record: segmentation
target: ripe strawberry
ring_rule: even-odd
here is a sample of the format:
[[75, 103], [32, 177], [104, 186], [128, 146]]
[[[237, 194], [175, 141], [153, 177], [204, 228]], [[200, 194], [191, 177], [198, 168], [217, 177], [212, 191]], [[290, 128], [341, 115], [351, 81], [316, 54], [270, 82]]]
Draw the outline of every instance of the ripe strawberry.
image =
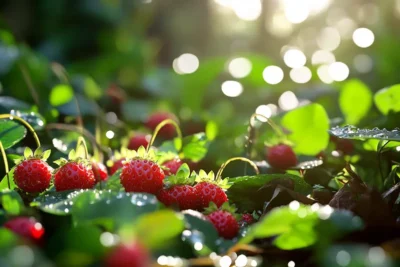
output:
[[143, 147], [147, 148], [148, 145], [151, 137], [150, 135], [140, 134], [136, 134], [130, 138], [128, 145], [128, 149], [132, 150], [136, 150], [135, 151], [139, 149], [139, 147], [143, 146]]
[[272, 147], [268, 149], [267, 156], [267, 160], [270, 165], [275, 168], [280, 169], [287, 169], [296, 165], [297, 163], [297, 159], [295, 154], [291, 147], [287, 145], [281, 144]]
[[[177, 122], [177, 118], [173, 114], [165, 112], [158, 112], [156, 113], [155, 113], [150, 116], [149, 117], [145, 123], [146, 127], [147, 127], [153, 131], [154, 131], [158, 124], [167, 119], [171, 119]], [[160, 129], [159, 134], [161, 136], [166, 139], [170, 139], [174, 137], [175, 133], [175, 129], [173, 125], [169, 124], [166, 125]]]
[[29, 193], [36, 193], [41, 192], [45, 190], [49, 187], [51, 180], [52, 173], [53, 169], [47, 164], [45, 160], [50, 156], [50, 149], [43, 154], [40, 148], [36, 150], [34, 155], [31, 149], [27, 147], [24, 153], [25, 158], [16, 161], [17, 164], [14, 171], [14, 180], [17, 186], [22, 190]]
[[254, 221], [254, 217], [251, 215], [253, 214], [247, 213], [243, 214], [242, 213], [242, 217], [240, 221], [238, 222], [241, 224], [248, 225], [253, 223]]
[[176, 174], [178, 170], [181, 166], [184, 163], [178, 158], [167, 161], [161, 165], [164, 165], [162, 166], [167, 168], [167, 170], [164, 170], [164, 171], [167, 176]]
[[214, 203], [211, 203], [209, 209], [208, 207], [206, 211], [208, 220], [212, 223], [217, 230], [220, 236], [226, 239], [231, 239], [237, 236], [239, 229], [239, 225], [235, 216], [233, 207], [230, 207], [228, 203], [225, 203], [219, 210]]
[[187, 164], [183, 164], [179, 169], [177, 174], [170, 176], [164, 180], [165, 187], [159, 191], [157, 196], [160, 202], [167, 206], [171, 206], [176, 205], [182, 210], [191, 209], [197, 209], [198, 205], [198, 200], [197, 196], [196, 191], [192, 185], [195, 179], [195, 175], [190, 177], [190, 170]]
[[126, 192], [145, 192], [155, 194], [162, 188], [165, 175], [163, 171], [158, 164], [152, 161], [145, 159], [137, 158], [128, 161], [123, 167], [120, 177], [121, 179], [121, 183], [124, 187]]
[[72, 149], [69, 155], [69, 160], [62, 158], [54, 162], [60, 166], [54, 173], [54, 184], [57, 191], [61, 191], [79, 189], [88, 189], [92, 188], [96, 184], [96, 180], [89, 161], [76, 154], [77, 153]]
[[7, 221], [3, 226], [9, 229], [15, 233], [23, 237], [33, 241], [39, 241], [42, 237], [44, 234], [45, 229], [41, 226], [43, 225], [37, 221], [33, 218], [27, 217], [17, 217]]
[[96, 182], [104, 181], [107, 180], [108, 176], [108, 174], [106, 166], [100, 162], [92, 161], [92, 171], [93, 171]]
[[135, 242], [130, 244], [123, 244], [116, 247], [107, 257], [105, 261], [105, 266], [108, 267], [151, 267], [151, 262], [150, 255], [147, 249], [140, 244]]
[[109, 170], [110, 170], [110, 175], [112, 175], [117, 171], [123, 167], [123, 162], [127, 159], [125, 158], [120, 158], [122, 159], [117, 160], [112, 163], [112, 165]]
[[209, 182], [204, 181], [199, 183], [194, 187], [199, 200], [199, 204], [198, 209], [201, 210], [209, 206], [210, 202], [214, 203], [219, 207], [224, 203], [228, 201], [227, 195], [226, 194], [223, 189], [218, 186], [217, 184]]

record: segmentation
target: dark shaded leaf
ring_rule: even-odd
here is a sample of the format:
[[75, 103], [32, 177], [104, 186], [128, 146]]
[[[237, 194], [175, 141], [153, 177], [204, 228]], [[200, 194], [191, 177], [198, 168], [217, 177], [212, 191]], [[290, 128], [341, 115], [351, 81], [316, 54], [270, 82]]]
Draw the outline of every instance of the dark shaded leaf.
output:
[[27, 131], [25, 127], [18, 123], [13, 121], [7, 120], [1, 120], [0, 123], [0, 141], [1, 141], [4, 148], [5, 149], [12, 147], [14, 145], [23, 139], [26, 135]]

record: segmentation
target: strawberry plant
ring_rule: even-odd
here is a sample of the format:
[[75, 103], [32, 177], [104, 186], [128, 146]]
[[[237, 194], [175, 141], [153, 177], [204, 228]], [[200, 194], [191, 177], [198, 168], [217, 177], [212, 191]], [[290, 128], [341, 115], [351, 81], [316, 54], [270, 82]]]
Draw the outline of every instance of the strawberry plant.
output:
[[[55, 4], [50, 1], [34, 1], [25, 7], [17, 1], [5, 1], [0, 7], [0, 79], [0, 242], [0, 266], [138, 266], [213, 266], [228, 267], [287, 266], [390, 267], [399, 266], [400, 214], [400, 87], [398, 79], [398, 38], [394, 38], [400, 7], [389, 1], [373, 1], [354, 3], [343, 1], [229, 1], [192, 1], [188, 4], [171, 1], [81, 1], [76, 6], [61, 0]], [[196, 17], [201, 17], [201, 24], [192, 25]], [[368, 50], [364, 40], [372, 41]]]

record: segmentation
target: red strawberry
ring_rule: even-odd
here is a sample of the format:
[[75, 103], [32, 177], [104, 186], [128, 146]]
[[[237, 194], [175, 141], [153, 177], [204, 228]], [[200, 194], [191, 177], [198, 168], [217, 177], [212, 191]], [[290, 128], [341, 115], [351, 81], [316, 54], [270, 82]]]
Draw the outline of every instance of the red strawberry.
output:
[[52, 173], [53, 169], [47, 164], [45, 160], [50, 156], [50, 150], [49, 150], [42, 154], [41, 149], [36, 149], [35, 156], [30, 148], [26, 148], [24, 154], [26, 159], [16, 161], [17, 164], [14, 171], [14, 180], [17, 186], [22, 190], [29, 193], [36, 193], [41, 192], [45, 190], [49, 187], [51, 180]]
[[150, 160], [145, 159], [141, 158], [137, 158], [127, 161], [123, 166], [122, 171], [120, 177], [121, 183], [124, 187], [126, 192], [145, 192], [153, 194], [157, 194], [159, 190], [163, 187], [163, 180], [165, 176], [163, 171], [158, 164]]
[[[145, 123], [146, 127], [147, 127], [153, 131], [154, 131], [158, 124], [167, 119], [171, 119], [177, 122], [177, 118], [173, 114], [165, 112], [157, 112], [159, 113], [155, 113], [150, 116], [149, 117]], [[166, 125], [160, 129], [159, 134], [161, 136], [164, 138], [169, 139], [174, 137], [175, 133], [175, 128], [172, 124], [168, 124]]]
[[176, 174], [178, 170], [181, 166], [184, 163], [178, 158], [174, 159], [173, 159], [162, 164], [165, 167], [169, 169], [164, 171], [167, 176]]
[[187, 185], [176, 185], [166, 189], [162, 189], [158, 194], [158, 198], [160, 202], [167, 206], [171, 206], [176, 205], [182, 210], [191, 209], [195, 209], [198, 207], [197, 200], [197, 196], [194, 187]]
[[117, 246], [107, 257], [105, 261], [105, 266], [108, 267], [151, 267], [151, 262], [150, 255], [146, 248], [144, 248], [141, 244], [137, 243], [133, 243], [129, 244], [125, 244]]
[[177, 175], [172, 175], [168, 177], [164, 180], [165, 188], [161, 189], [157, 196], [160, 202], [167, 206], [171, 206], [176, 205], [182, 210], [191, 209], [198, 209], [198, 200], [197, 196], [196, 191], [192, 186], [195, 181], [196, 176], [190, 176], [190, 170], [187, 164], [183, 164], [177, 171]]
[[242, 219], [241, 217], [240, 223], [248, 225], [253, 223], [254, 222], [254, 218], [251, 214], [247, 213], [243, 214], [242, 215]]
[[128, 146], [128, 149], [133, 150], [137, 150], [142, 146], [146, 148], [147, 148], [148, 145], [151, 137], [150, 135], [140, 134], [136, 134], [130, 138]]
[[107, 180], [108, 176], [108, 174], [107, 169], [105, 165], [99, 162], [93, 161], [92, 162], [92, 171], [93, 171], [96, 182], [103, 181]]
[[209, 208], [207, 208], [207, 217], [209, 221], [211, 221], [214, 226], [217, 230], [220, 236], [226, 239], [231, 239], [237, 236], [239, 229], [239, 225], [235, 217], [234, 212], [234, 208], [230, 207], [228, 203], [225, 204], [218, 210], [214, 203], [211, 203]]
[[227, 195], [226, 194], [223, 189], [218, 186], [217, 184], [209, 182], [199, 182], [195, 187], [196, 193], [198, 197], [199, 201], [199, 210], [203, 210], [205, 208], [209, 206], [210, 202], [213, 202], [219, 207], [224, 203], [228, 201]]
[[4, 226], [20, 236], [24, 237], [33, 241], [39, 241], [42, 237], [44, 234], [44, 229], [42, 226], [42, 224], [37, 221], [33, 218], [25, 217], [17, 217], [7, 221], [4, 225]]
[[88, 189], [93, 188], [96, 182], [93, 171], [90, 166], [89, 162], [81, 158], [73, 159], [70, 152], [70, 160], [68, 161], [65, 159], [60, 159], [57, 163], [61, 165], [56, 171], [54, 175], [54, 184], [57, 191], [61, 191], [79, 189]]
[[271, 148], [268, 149], [267, 160], [270, 165], [275, 168], [280, 169], [287, 169], [296, 165], [297, 165], [297, 160], [296, 155], [290, 146], [282, 144], [271, 147]]
[[123, 167], [123, 162], [127, 159], [125, 158], [121, 158], [121, 159], [114, 161], [112, 166], [110, 168], [110, 175], [113, 175], [115, 172]]

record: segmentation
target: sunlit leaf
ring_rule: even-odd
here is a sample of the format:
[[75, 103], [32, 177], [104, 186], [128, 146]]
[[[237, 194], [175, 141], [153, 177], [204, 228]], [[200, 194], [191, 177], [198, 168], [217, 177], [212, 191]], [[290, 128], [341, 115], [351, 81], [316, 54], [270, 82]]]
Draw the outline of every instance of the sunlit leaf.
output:
[[12, 147], [14, 145], [20, 141], [24, 138], [27, 132], [26, 128], [20, 124], [16, 122], [7, 120], [0, 120], [0, 141], [1, 141], [4, 148], [5, 149]]
[[74, 93], [72, 87], [68, 85], [64, 84], [59, 84], [52, 88], [49, 98], [50, 104], [53, 106], [60, 106], [69, 102], [73, 99], [74, 95]]
[[375, 94], [374, 98], [375, 104], [379, 110], [381, 112], [385, 115], [386, 115], [390, 112], [388, 111], [399, 112], [400, 110], [400, 84], [399, 84], [386, 88], [382, 89]]

